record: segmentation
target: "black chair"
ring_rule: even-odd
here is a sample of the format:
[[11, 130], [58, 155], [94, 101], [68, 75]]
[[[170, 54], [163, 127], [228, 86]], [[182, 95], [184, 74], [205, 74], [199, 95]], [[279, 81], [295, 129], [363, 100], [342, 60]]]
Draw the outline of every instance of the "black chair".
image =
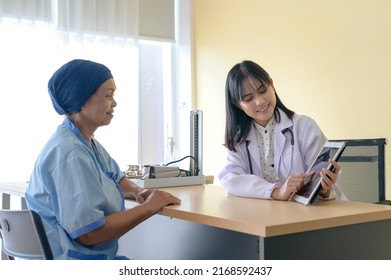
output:
[[348, 198], [349, 200], [354, 201], [377, 203], [382, 203], [389, 204], [385, 199], [385, 146], [387, 142], [385, 138], [380, 138], [376, 139], [360, 139], [338, 140], [332, 140], [335, 141], [346, 141], [346, 147], [339, 161], [341, 168], [341, 175], [339, 181], [339, 186]]
[[2, 240], [2, 250], [10, 260], [21, 259], [41, 259], [52, 260], [53, 256], [41, 217], [36, 212], [29, 210], [0, 210], [0, 237]]

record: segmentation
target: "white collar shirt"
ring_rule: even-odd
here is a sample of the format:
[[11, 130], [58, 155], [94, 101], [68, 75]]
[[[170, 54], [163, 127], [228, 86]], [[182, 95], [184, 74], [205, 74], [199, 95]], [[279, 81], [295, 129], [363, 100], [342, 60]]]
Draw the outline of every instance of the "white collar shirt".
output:
[[264, 179], [271, 183], [277, 182], [277, 178], [275, 173], [274, 162], [274, 136], [275, 122], [274, 118], [270, 120], [266, 127], [261, 126], [255, 122], [254, 122], [257, 132], [257, 139], [260, 158], [261, 164], [261, 171], [264, 176]]

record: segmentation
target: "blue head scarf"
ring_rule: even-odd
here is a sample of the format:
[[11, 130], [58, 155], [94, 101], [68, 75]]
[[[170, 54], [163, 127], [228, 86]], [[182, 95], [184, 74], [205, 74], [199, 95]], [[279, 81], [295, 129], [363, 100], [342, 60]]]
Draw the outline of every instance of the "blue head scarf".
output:
[[65, 64], [55, 72], [49, 81], [48, 86], [49, 93], [55, 110], [59, 115], [69, 114], [80, 111], [80, 110], [95, 91], [105, 82], [113, 77], [109, 69], [105, 65], [87, 60], [75, 59]]

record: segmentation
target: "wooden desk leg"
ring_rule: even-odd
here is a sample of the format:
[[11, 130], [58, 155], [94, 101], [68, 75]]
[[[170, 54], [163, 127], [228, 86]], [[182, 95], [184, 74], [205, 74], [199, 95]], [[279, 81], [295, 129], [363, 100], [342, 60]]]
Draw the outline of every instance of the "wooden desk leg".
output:
[[23, 210], [27, 210], [28, 209], [26, 201], [24, 197], [22, 197], [21, 200], [21, 209]]
[[[1, 195], [0, 204], [0, 209], [10, 209], [10, 196], [11, 195], [2, 193]], [[1, 260], [6, 260], [8, 259], [6, 255], [4, 254], [2, 250], [1, 251]]]
[[0, 202], [1, 203], [0, 206], [1, 209], [10, 209], [10, 195], [8, 194], [4, 194], [3, 192]]

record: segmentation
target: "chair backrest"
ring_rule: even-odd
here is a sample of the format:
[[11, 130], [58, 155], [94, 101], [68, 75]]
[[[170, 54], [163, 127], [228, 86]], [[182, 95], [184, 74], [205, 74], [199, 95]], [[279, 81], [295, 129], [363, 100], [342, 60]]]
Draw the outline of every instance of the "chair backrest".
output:
[[375, 203], [385, 200], [385, 152], [386, 138], [381, 138], [377, 139], [363, 139], [335, 140], [336, 141], [346, 141], [346, 147], [339, 161], [341, 168], [341, 175], [339, 179], [339, 186], [348, 198], [350, 200], [355, 201]]
[[52, 253], [41, 217], [35, 212], [31, 210], [0, 210], [0, 237], [2, 240], [2, 251], [12, 260], [16, 258], [27, 259], [53, 259]]

